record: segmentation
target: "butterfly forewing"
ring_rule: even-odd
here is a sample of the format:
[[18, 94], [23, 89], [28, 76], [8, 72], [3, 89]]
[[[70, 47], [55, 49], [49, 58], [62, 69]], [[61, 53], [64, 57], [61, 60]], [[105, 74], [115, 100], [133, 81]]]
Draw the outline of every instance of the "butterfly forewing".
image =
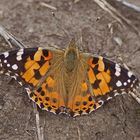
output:
[[[43, 72], [42, 71], [46, 72], [47, 71], [49, 67], [48, 60], [50, 60], [52, 57], [50, 52], [46, 50], [39, 50], [39, 48], [30, 48], [26, 49], [21, 49], [8, 52], [6, 52], [0, 55], [1, 67], [1, 74], [2, 72], [10, 75], [14, 75], [16, 80], [16, 76], [22, 78], [25, 84], [26, 83], [31, 84], [29, 85], [33, 86], [35, 85], [34, 81], [35, 82], [34, 78], [36, 77], [36, 80], [40, 78], [37, 78], [40, 76], [41, 79], [41, 73], [43, 76]], [[43, 68], [44, 65], [48, 68], [44, 69], [43, 70], [44, 66]], [[44, 51], [46, 56], [43, 55]]]

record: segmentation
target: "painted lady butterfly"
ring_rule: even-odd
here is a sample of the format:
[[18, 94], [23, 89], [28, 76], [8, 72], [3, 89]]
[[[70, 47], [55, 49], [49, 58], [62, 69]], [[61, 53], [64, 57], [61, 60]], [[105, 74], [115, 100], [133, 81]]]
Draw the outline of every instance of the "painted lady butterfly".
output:
[[100, 56], [96, 56], [89, 53], [85, 53], [79, 50], [74, 41], [73, 40], [65, 50], [52, 48], [29, 48], [19, 49], [8, 52], [2, 53], [0, 56], [0, 74], [4, 73], [8, 75], [17, 80], [20, 85], [24, 86], [28, 94], [30, 99], [34, 101], [41, 109], [46, 110], [52, 112], [56, 114], [65, 113], [69, 115], [74, 117], [78, 115], [88, 114], [102, 106], [105, 102], [113, 98], [114, 96], [123, 94], [124, 93], [134, 92], [138, 86], [138, 79], [130, 71], [111, 61], [107, 59]]

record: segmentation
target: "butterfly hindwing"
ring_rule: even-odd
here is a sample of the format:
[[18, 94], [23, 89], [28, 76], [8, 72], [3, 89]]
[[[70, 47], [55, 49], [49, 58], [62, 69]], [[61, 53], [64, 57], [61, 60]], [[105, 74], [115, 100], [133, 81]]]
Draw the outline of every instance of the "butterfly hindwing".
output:
[[54, 113], [57, 114], [61, 113], [61, 112], [63, 108], [61, 107], [64, 107], [64, 102], [63, 98], [59, 92], [55, 87], [56, 87], [56, 81], [52, 76], [48, 76], [38, 88], [34, 90], [30, 93], [30, 97], [41, 109], [49, 111]]
[[83, 82], [81, 85], [80, 89], [81, 93], [82, 94], [77, 95], [76, 94], [72, 100], [71, 99], [72, 105], [70, 107], [70, 112], [69, 112], [72, 117], [78, 116], [80, 115], [84, 115], [88, 114], [97, 109], [102, 105], [102, 101], [100, 100], [96, 100], [94, 96], [93, 95], [91, 88], [90, 90], [91, 86], [89, 82]]

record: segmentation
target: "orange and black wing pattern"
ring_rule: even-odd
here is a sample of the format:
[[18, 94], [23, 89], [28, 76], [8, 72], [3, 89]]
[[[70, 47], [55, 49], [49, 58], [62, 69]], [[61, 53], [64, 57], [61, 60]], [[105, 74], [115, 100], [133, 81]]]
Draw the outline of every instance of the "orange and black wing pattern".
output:
[[[95, 56], [89, 57], [86, 62], [87, 70], [84, 66], [82, 72], [86, 73], [83, 79], [78, 84], [76, 81], [76, 85], [81, 85], [77, 87], [73, 85], [73, 89], [77, 88], [77, 91], [72, 98], [67, 98], [67, 93], [73, 94], [66, 89], [68, 82], [63, 80], [64, 76], [63, 72], [65, 72], [63, 66], [63, 59], [57, 60], [61, 55], [61, 54], [57, 56], [55, 61], [53, 61], [55, 53], [53, 51], [41, 48], [25, 48], [3, 53], [0, 56], [0, 72], [10, 76], [18, 81], [20, 85], [24, 86], [31, 100], [33, 100], [41, 109], [49, 111], [55, 113], [55, 114], [66, 113], [73, 117], [90, 113], [98, 108], [103, 105], [103, 103], [107, 101], [117, 95], [125, 93], [134, 92], [138, 86], [138, 79], [134, 76], [132, 72], [109, 60], [100, 56], [95, 57]], [[77, 80], [81, 75], [77, 71]], [[63, 52], [61, 57], [63, 58]]]
[[87, 75], [86, 77], [81, 84], [81, 93], [75, 96], [71, 102], [70, 107], [70, 115], [75, 117], [81, 115], [88, 114], [102, 106], [104, 103], [116, 96], [119, 95], [132, 92], [135, 92], [139, 85], [139, 83], [138, 79], [134, 76], [132, 72], [113, 62], [107, 59], [100, 56], [95, 56], [97, 57], [89, 57], [88, 61], [87, 62], [88, 66]]
[[109, 60], [100, 56], [101, 57], [93, 57], [88, 60], [88, 63], [90, 67], [88, 71], [88, 77], [93, 89], [93, 95], [96, 97], [102, 97], [103, 100], [107, 100], [113, 97], [114, 96], [125, 93], [129, 93], [127, 92], [132, 91], [136, 88], [137, 88], [139, 82], [135, 75], [130, 71], [121, 66], [120, 65]]
[[115, 96], [128, 93], [133, 92], [138, 88], [139, 84], [138, 78], [130, 71], [116, 63], [113, 62], [103, 57], [99, 56], [100, 57], [93, 57], [89, 58], [88, 62], [89, 66], [88, 74], [89, 82], [91, 83], [92, 91], [93, 96], [97, 103], [98, 102], [102, 102], [102, 104], [107, 101], [111, 99]]
[[47, 50], [39, 48], [28, 48], [24, 49], [20, 49], [7, 52], [2, 53], [0, 56], [0, 73], [3, 73], [10, 76], [15, 79], [22, 85], [22, 84], [27, 85], [25, 84], [32, 86], [30, 87], [34, 87], [39, 83], [39, 79], [48, 71], [50, 66], [49, 62], [52, 58], [53, 57], [51, 52]]
[[41, 108], [48, 111], [56, 113], [60, 113], [60, 111], [59, 107], [64, 105], [63, 99], [55, 89], [54, 91], [55, 81], [53, 75], [47, 75], [47, 74], [50, 70], [51, 65], [50, 63], [53, 58], [53, 52], [49, 50], [41, 48], [24, 48], [26, 49], [21, 49], [15, 50], [8, 52], [2, 53], [0, 56], [0, 72], [12, 77], [13, 78], [18, 81], [20, 85], [24, 86], [31, 100], [32, 100]]

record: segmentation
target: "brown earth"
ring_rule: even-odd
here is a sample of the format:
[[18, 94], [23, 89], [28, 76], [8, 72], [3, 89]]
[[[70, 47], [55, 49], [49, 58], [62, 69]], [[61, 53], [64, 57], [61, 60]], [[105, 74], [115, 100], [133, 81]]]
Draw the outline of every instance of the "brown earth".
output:
[[[56, 45], [60, 47], [65, 48], [72, 37], [82, 36], [83, 40], [83, 48], [88, 51], [108, 57], [110, 59], [120, 62], [119, 58], [121, 57], [122, 59], [136, 74], [140, 79], [140, 39], [129, 27], [125, 29], [120, 26], [112, 17], [91, 0], [82, 0], [76, 3], [72, 0], [66, 1], [68, 0], [42, 0], [58, 9], [54, 12], [55, 18], [50, 9], [40, 5], [40, 0], [14, 0], [0, 0], [0, 24], [7, 28], [10, 32], [20, 39], [25, 44], [30, 47], [44, 47], [50, 45]], [[115, 97], [100, 109], [94, 112], [89, 115], [75, 118], [70, 118], [64, 115], [58, 115], [58, 116], [48, 112], [39, 110], [41, 127], [44, 131], [44, 140], [87, 140], [85, 139], [94, 140], [129, 140], [140, 139], [140, 106], [133, 98], [127, 95]], [[0, 79], [0, 140], [37, 140], [37, 133], [35, 115], [32, 103], [23, 89], [14, 81], [11, 82], [9, 77], [1, 76]], [[134, 11], [112, 1], [111, 4], [115, 7], [126, 17], [131, 20], [134, 25], [140, 30], [140, 13]], [[1, 43], [0, 50], [2, 52], [6, 50], [10, 50], [10, 48]], [[120, 45], [115, 41], [115, 37], [119, 38], [122, 42]], [[110, 23], [113, 30], [112, 35], [108, 26]]]

